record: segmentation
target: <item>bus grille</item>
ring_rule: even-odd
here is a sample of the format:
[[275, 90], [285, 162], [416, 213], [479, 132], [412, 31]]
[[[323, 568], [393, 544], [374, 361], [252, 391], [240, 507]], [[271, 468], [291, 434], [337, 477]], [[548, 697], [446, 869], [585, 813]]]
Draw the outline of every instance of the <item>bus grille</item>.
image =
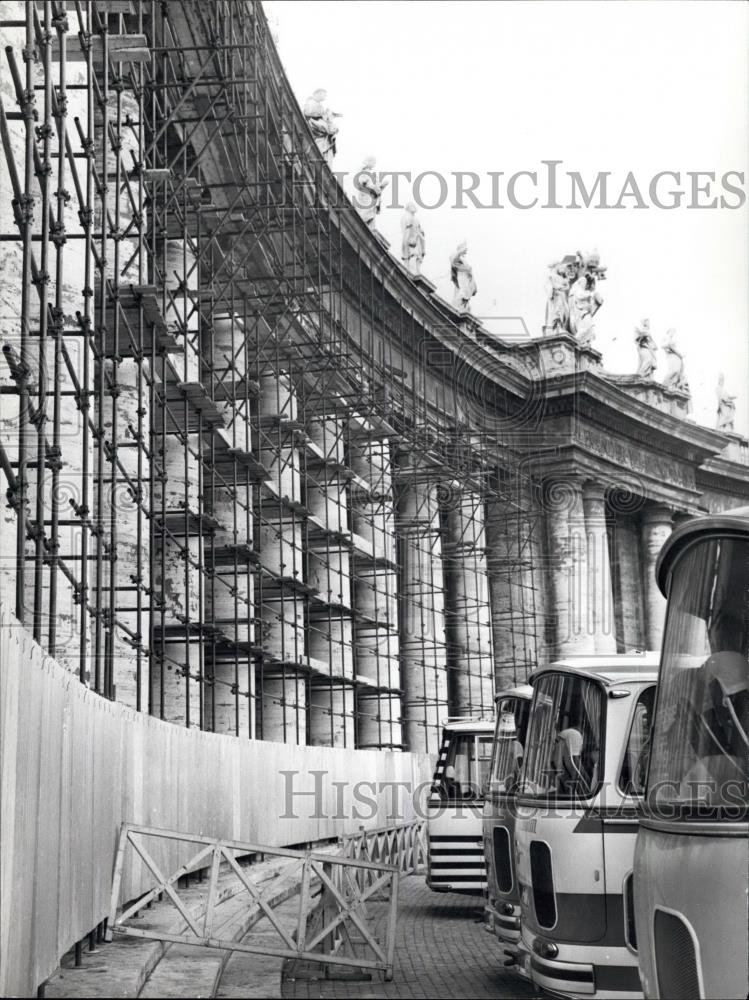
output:
[[701, 996], [696, 957], [693, 940], [687, 926], [678, 916], [656, 909], [654, 925], [654, 931], [657, 975], [660, 997], [667, 997], [671, 1000], [695, 1000]]
[[476, 836], [440, 835], [429, 836], [429, 883], [432, 888], [443, 886], [452, 886], [457, 890], [484, 890], [487, 886], [483, 842], [477, 840]]
[[540, 927], [551, 928], [555, 925], [557, 919], [555, 902], [551, 854], [548, 845], [540, 841], [533, 841], [530, 846], [530, 862], [534, 905], [537, 921]]
[[509, 893], [513, 885], [512, 862], [510, 848], [510, 839], [508, 830], [501, 826], [495, 826], [493, 833], [494, 863], [497, 885], [500, 892]]

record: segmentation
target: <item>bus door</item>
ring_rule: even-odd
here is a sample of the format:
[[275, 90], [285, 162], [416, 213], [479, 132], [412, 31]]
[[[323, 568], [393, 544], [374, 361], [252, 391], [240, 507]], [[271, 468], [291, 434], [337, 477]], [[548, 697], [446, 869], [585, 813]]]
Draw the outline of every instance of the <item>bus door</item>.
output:
[[532, 933], [548, 936], [560, 941], [602, 943], [606, 933], [605, 876], [602, 820], [592, 807], [602, 784], [604, 692], [600, 683], [584, 675], [552, 671], [537, 677], [518, 806], [516, 826], [517, 860], [523, 919]]

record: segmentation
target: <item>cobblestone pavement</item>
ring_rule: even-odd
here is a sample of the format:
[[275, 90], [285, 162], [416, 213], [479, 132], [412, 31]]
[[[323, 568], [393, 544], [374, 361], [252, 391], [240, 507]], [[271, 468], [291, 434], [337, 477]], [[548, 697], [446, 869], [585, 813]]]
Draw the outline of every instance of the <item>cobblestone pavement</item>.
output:
[[[376, 971], [368, 982], [290, 979], [291, 964], [285, 963], [282, 997], [289, 998], [534, 998], [539, 996], [533, 986], [504, 969], [497, 940], [483, 929], [481, 897], [432, 892], [421, 877], [411, 876], [401, 882], [397, 929], [397, 941], [393, 982], [385, 983]], [[386, 908], [381, 904], [373, 904], [369, 915], [379, 921]]]

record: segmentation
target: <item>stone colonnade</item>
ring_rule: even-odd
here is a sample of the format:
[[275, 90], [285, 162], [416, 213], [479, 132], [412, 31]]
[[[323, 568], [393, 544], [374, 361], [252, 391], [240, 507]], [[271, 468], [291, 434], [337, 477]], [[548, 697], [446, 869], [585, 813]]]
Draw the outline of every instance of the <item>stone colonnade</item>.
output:
[[616, 508], [616, 502], [607, 502], [605, 486], [598, 482], [573, 477], [547, 483], [544, 491], [548, 554], [548, 574], [556, 655], [610, 655], [635, 648], [660, 649], [665, 613], [665, 601], [658, 588], [655, 575], [657, 557], [673, 526], [675, 513], [667, 506], [642, 500], [635, 512]]

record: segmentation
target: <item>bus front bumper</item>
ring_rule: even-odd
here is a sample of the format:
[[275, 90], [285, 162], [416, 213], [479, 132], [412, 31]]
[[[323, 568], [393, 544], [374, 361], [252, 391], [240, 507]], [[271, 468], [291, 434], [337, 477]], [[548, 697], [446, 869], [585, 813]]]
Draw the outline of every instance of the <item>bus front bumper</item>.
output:
[[497, 902], [493, 905], [488, 903], [485, 910], [487, 924], [499, 941], [503, 943], [517, 945], [520, 939], [520, 908], [510, 903]]
[[527, 956], [531, 976], [535, 984], [552, 993], [569, 996], [592, 995], [596, 992], [594, 968], [593, 964], [588, 964], [552, 961], [534, 954]]

